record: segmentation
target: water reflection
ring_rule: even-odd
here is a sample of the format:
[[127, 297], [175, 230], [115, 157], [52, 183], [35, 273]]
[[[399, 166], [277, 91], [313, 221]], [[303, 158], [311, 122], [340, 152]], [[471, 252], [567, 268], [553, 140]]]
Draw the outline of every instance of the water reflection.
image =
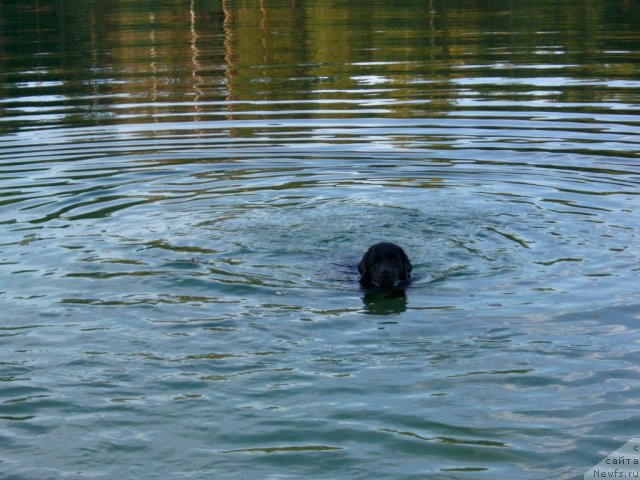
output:
[[[639, 193], [638, 61], [640, 2], [624, 0], [461, 1], [231, 1], [30, 0], [0, 2], [0, 274], [4, 348], [0, 349], [3, 444], [2, 473], [13, 479], [102, 475], [109, 478], [197, 478], [223, 474], [227, 478], [346, 478], [351, 471], [368, 478], [419, 478], [487, 471], [487, 478], [579, 478], [607, 446], [635, 435], [638, 351]], [[384, 237], [406, 244], [417, 276], [406, 293], [361, 292], [355, 267], [364, 249]]]
[[[597, 50], [600, 32], [636, 31], [633, 19], [640, 17], [638, 2], [540, 2], [538, 15], [528, 15], [507, 1], [486, 2], [480, 12], [463, 2], [406, 0], [402, 5], [379, 0], [360, 5], [303, 1], [281, 3], [171, 0], [154, 9], [125, 2], [110, 2], [95, 9], [92, 2], [62, 0], [55, 2], [5, 2], [0, 5], [1, 18], [0, 43], [4, 51], [20, 54], [0, 57], [4, 112], [0, 128], [9, 129], [35, 121], [42, 125], [126, 123], [170, 118], [197, 121], [212, 117], [229, 120], [247, 117], [340, 118], [378, 114], [398, 118], [441, 115], [459, 106], [481, 102], [487, 106], [534, 98], [539, 106], [580, 102], [603, 105], [612, 101], [633, 103], [639, 82], [628, 80], [637, 67], [627, 54], [633, 46], [623, 35], [611, 39], [610, 49], [586, 60], [582, 52]], [[615, 92], [605, 88], [584, 88], [603, 78], [622, 79]], [[230, 129], [231, 136], [260, 132], [261, 128]], [[545, 30], [540, 30], [541, 19], [546, 17]], [[571, 35], [578, 24], [581, 35]]]
[[408, 304], [407, 296], [404, 290], [395, 290], [391, 291], [367, 291], [363, 297], [364, 311], [369, 314], [376, 315], [382, 315], [397, 314], [406, 311]]

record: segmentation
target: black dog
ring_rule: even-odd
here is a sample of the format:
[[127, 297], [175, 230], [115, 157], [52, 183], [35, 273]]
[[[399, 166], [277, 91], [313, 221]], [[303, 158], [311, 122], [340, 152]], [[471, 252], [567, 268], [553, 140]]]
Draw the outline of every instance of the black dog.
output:
[[388, 290], [401, 289], [410, 282], [412, 266], [408, 257], [402, 248], [393, 243], [385, 242], [374, 244], [369, 248], [358, 265], [358, 270], [361, 275], [360, 282], [364, 288], [377, 288], [383, 290]]

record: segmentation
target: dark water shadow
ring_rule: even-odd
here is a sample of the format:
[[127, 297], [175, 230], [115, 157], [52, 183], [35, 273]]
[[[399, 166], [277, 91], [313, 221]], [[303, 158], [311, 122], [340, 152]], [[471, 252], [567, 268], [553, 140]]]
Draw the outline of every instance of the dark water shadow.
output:
[[376, 315], [389, 315], [402, 313], [407, 310], [408, 300], [404, 290], [382, 291], [376, 290], [372, 290], [366, 292], [363, 298], [364, 309], [365, 313]]

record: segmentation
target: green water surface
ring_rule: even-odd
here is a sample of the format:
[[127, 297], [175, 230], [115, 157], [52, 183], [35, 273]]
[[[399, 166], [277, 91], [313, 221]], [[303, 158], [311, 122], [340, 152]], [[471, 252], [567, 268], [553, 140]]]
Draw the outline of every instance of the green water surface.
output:
[[[194, 0], [30, 0], [0, 2], [0, 479], [581, 479], [586, 471], [640, 432], [640, 3], [633, 0], [452, 1]], [[369, 244], [384, 240], [400, 243], [412, 259], [415, 280], [402, 296], [360, 290], [356, 265]]]

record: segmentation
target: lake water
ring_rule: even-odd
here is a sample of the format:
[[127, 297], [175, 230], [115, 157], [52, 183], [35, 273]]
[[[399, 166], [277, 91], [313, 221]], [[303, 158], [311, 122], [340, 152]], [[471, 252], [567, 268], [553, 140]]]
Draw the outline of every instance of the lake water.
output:
[[[451, 1], [128, 1], [32, 0], [0, 4], [0, 479], [218, 478], [231, 479], [575, 479], [640, 432], [640, 5], [635, 0]], [[413, 261], [415, 280], [404, 297], [361, 292], [355, 266], [370, 243], [385, 240], [400, 243]]]

